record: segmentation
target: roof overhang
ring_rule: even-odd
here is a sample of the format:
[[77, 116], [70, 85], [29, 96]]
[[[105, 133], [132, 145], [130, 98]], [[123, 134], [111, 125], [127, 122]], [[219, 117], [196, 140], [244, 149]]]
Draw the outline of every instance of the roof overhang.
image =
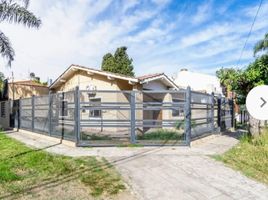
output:
[[123, 76], [113, 73], [107, 72], [99, 70], [95, 70], [90, 68], [83, 67], [78, 65], [72, 65], [64, 72], [53, 82], [49, 88], [52, 89], [57, 87], [66, 82], [70, 76], [72, 76], [75, 72], [80, 71], [78, 70], [85, 71], [89, 76], [93, 76], [95, 74], [106, 76], [108, 80], [112, 80], [111, 81], [116, 79], [125, 80], [129, 82], [129, 83], [133, 85], [139, 83], [139, 79], [125, 76]]
[[161, 75], [150, 78], [147, 78], [139, 82], [142, 84], [146, 84], [150, 82], [157, 81], [157, 80], [162, 82], [163, 83], [167, 86], [175, 89], [179, 89], [179, 88], [169, 77], [164, 74], [161, 74]]

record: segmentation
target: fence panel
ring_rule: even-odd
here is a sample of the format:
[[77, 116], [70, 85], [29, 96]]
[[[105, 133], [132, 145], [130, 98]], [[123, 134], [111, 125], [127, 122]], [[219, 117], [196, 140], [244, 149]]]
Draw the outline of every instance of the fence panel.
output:
[[28, 130], [32, 130], [32, 102], [32, 98], [25, 98], [20, 100], [20, 128], [26, 129]]
[[36, 97], [32, 97], [34, 98], [34, 119], [33, 117], [34, 122], [34, 126], [33, 128], [35, 132], [39, 132], [44, 134], [48, 134], [49, 132], [49, 96], [40, 96]]
[[194, 138], [213, 133], [215, 130], [217, 126], [217, 112], [216, 107], [217, 109], [215, 98], [213, 95], [203, 93], [195, 92], [192, 91], [191, 94], [191, 134], [192, 138]]
[[51, 136], [60, 137], [64, 139], [70, 140], [74, 140], [76, 139], [75, 130], [75, 91], [72, 91], [68, 92], [54, 94], [51, 94], [50, 100], [51, 106], [51, 115], [50, 113], [51, 119], [50, 132]]
[[184, 127], [185, 123], [184, 109], [185, 107], [185, 92], [173, 91], [137, 91], [135, 101], [135, 126], [136, 134], [135, 138], [137, 143], [145, 145], [151, 145], [178, 144], [185, 143], [185, 139], [186, 140]]
[[131, 121], [131, 91], [80, 91], [80, 107], [79, 111], [80, 115], [80, 141], [81, 145], [115, 145], [126, 144], [130, 143]]
[[233, 100], [225, 98], [221, 98], [221, 112], [220, 121], [221, 131], [224, 131], [233, 127], [234, 125], [234, 114], [233, 116], [234, 109], [233, 104]]

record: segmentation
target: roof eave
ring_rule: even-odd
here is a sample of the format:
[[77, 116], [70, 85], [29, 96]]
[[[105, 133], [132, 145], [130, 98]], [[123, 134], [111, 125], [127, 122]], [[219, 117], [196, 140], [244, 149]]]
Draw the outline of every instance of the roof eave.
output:
[[165, 79], [170, 87], [172, 87], [176, 89], [179, 89], [179, 87], [171, 80], [164, 74], [160, 74], [162, 75], [151, 78], [145, 79], [141, 81], [140, 80], [140, 84], [142, 84], [157, 80], [161, 79], [159, 80]]

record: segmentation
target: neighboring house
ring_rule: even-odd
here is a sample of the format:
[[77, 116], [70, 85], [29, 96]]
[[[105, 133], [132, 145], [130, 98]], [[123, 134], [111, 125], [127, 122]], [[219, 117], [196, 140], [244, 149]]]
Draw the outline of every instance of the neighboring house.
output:
[[202, 73], [193, 72], [189, 71], [186, 69], [181, 69], [178, 73], [176, 78], [175, 78], [174, 82], [180, 87], [187, 88], [185, 87], [190, 86], [192, 90], [211, 94], [213, 91], [215, 95], [223, 95], [222, 92], [222, 87], [221, 87], [219, 79], [215, 76]]
[[18, 80], [20, 81], [8, 82], [8, 90], [7, 95], [9, 100], [16, 100], [20, 98], [28, 98], [34, 95], [37, 96], [48, 95], [49, 91], [48, 87], [44, 85], [31, 80]]
[[[132, 77], [128, 76], [104, 71], [85, 67], [77, 65], [72, 65], [51, 84], [50, 89], [53, 93], [65, 92], [66, 94], [70, 91], [74, 91], [77, 85], [81, 91], [80, 98], [82, 112], [81, 119], [90, 120], [94, 120], [95, 125], [99, 123], [99, 127], [96, 127], [96, 132], [102, 132], [103, 128], [101, 123], [105, 120], [130, 120], [130, 111], [117, 109], [112, 110], [98, 109], [95, 110], [89, 109], [89, 107], [114, 103], [114, 104], [118, 103], [118, 107], [130, 105], [130, 93], [125, 91], [132, 91], [130, 90], [140, 91], [144, 90], [159, 91], [159, 93], [155, 94], [139, 92], [136, 93], [136, 105], [143, 107], [143, 103], [150, 102], [172, 102], [175, 97], [167, 93], [161, 93], [161, 91], [172, 90], [178, 90], [177, 85], [163, 73], [147, 75], [138, 77]], [[156, 109], [151, 111], [141, 110], [137, 110], [136, 115], [136, 120], [141, 120], [140, 123], [149, 123], [143, 120], [159, 120], [172, 118], [172, 115], [178, 115], [174, 112], [165, 110], [161, 111]], [[113, 130], [118, 133], [120, 132], [115, 123], [115, 128], [109, 128], [109, 131]], [[68, 97], [63, 99], [67, 105], [68, 103], [68, 99]], [[82, 128], [82, 132], [88, 131]], [[118, 92], [108, 92], [112, 90], [116, 91]], [[69, 98], [71, 102], [73, 98]], [[66, 116], [69, 116], [66, 111]], [[142, 131], [148, 130], [147, 128]], [[103, 92], [100, 90], [106, 90]]]
[[[19, 81], [14, 81], [10, 82], [6, 81], [4, 87], [3, 95], [1, 99], [0, 100], [0, 128], [5, 128], [14, 127], [15, 123], [15, 119], [16, 113], [19, 107], [18, 100], [21, 98], [29, 98], [33, 96], [33, 95], [38, 96], [48, 95], [49, 91], [48, 87], [41, 84], [33, 81], [31, 80], [21, 80]], [[7, 100], [14, 100], [13, 103]]]

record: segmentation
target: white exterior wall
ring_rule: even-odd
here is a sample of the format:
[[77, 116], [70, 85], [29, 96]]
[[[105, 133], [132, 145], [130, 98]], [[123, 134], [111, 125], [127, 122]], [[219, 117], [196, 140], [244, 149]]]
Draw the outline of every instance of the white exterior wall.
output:
[[215, 76], [206, 74], [188, 71], [179, 71], [175, 80], [175, 82], [179, 87], [183, 87], [185, 88], [188, 86], [190, 86], [192, 90], [199, 91], [206, 91], [207, 93], [211, 93], [213, 92], [217, 94], [222, 94], [222, 88], [221, 88], [219, 79]]
[[143, 85], [143, 89], [154, 90], [167, 90], [167, 88], [161, 81], [157, 80], [147, 83], [144, 83]]

